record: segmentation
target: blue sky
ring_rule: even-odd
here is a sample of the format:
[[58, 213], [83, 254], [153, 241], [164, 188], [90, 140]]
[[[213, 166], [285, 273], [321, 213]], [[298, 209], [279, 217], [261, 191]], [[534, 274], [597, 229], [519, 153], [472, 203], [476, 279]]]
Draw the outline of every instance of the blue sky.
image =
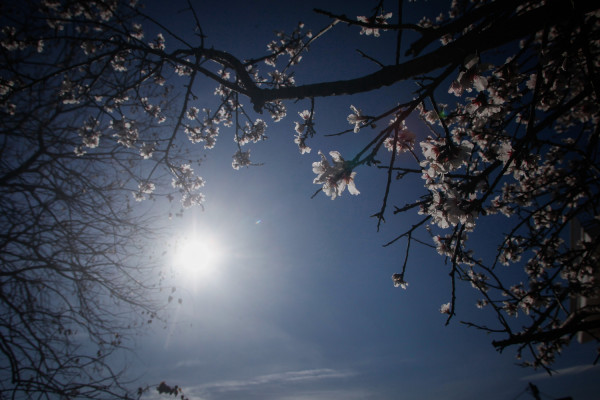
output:
[[[531, 380], [551, 399], [569, 395], [578, 400], [594, 399], [600, 390], [599, 367], [591, 368], [594, 348], [573, 344], [555, 366], [559, 373], [552, 377], [544, 373], [518, 367], [511, 348], [499, 355], [490, 344], [493, 338], [459, 323], [461, 319], [486, 318], [485, 312], [474, 308], [475, 293], [466, 285], [459, 290], [458, 317], [447, 327], [438, 307], [450, 299], [449, 269], [433, 250], [414, 246], [407, 271], [408, 291], [392, 287], [391, 274], [400, 271], [404, 257], [404, 244], [382, 248], [417, 217], [412, 213], [389, 217], [379, 233], [372, 215], [379, 210], [385, 187], [385, 173], [373, 169], [359, 168], [355, 181], [361, 195], [351, 197], [347, 192], [333, 202], [323, 194], [310, 198], [319, 187], [313, 184], [312, 162], [318, 161], [317, 151], [337, 150], [351, 158], [360, 148], [369, 132], [330, 138], [321, 136], [350, 128], [346, 120], [352, 104], [374, 115], [412, 97], [413, 84], [407, 83], [369, 94], [316, 101], [316, 126], [319, 137], [309, 143], [313, 150], [309, 155], [300, 155], [293, 141], [293, 122], [298, 120], [297, 112], [310, 106], [308, 102], [288, 103], [288, 117], [277, 124], [267, 118], [269, 141], [252, 146], [252, 159], [264, 166], [233, 171], [230, 160], [235, 150], [232, 131], [223, 128], [215, 149], [207, 152], [207, 159], [197, 171], [207, 180], [205, 210], [188, 210], [183, 218], [171, 222], [173, 229], [184, 235], [195, 230], [217, 242], [224, 255], [210, 273], [192, 277], [180, 272], [177, 283], [184, 302], [170, 310], [168, 323], [140, 337], [130, 358], [132, 375], [143, 374], [142, 382], [155, 383], [163, 380], [184, 387], [189, 398], [206, 400], [261, 399], [526, 399], [532, 397], [522, 393]], [[311, 12], [315, 6], [351, 16], [367, 14], [372, 6], [369, 2], [264, 1], [218, 3], [198, 2], [199, 17], [209, 45], [228, 51], [241, 58], [261, 56], [276, 30], [291, 31], [300, 20], [316, 32], [329, 21]], [[358, 35], [359, 29], [339, 26], [321, 42], [317, 42], [299, 66], [295, 81], [303, 83], [355, 77], [375, 70], [377, 66], [354, 51], [357, 47], [387, 62], [393, 62], [392, 34], [378, 39]], [[147, 10], [177, 31], [189, 34], [193, 31], [193, 18], [175, 11], [184, 8], [183, 4], [153, 2]], [[393, 204], [402, 205], [423, 192], [418, 179], [394, 185], [392, 193]], [[437, 13], [438, 1], [407, 3], [408, 13]], [[498, 234], [495, 226], [483, 226], [477, 239], [485, 246]], [[211, 82], [197, 104], [199, 108], [216, 104]], [[408, 123], [421, 139], [428, 134], [415, 121]]]

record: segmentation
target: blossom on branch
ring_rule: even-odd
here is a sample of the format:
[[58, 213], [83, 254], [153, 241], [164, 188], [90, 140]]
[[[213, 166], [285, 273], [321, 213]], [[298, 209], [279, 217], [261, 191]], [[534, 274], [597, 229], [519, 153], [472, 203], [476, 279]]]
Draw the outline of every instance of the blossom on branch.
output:
[[124, 118], [119, 120], [111, 120], [109, 124], [109, 128], [114, 130], [116, 133], [112, 135], [117, 138], [117, 142], [122, 145], [126, 147], [133, 147], [139, 137], [139, 133], [133, 122], [134, 121], [129, 121]]
[[396, 273], [394, 274], [393, 274], [392, 278], [394, 285], [394, 287], [401, 287], [401, 288], [406, 290], [408, 286], [408, 282], [405, 281], [404, 278], [403, 274]]
[[351, 105], [350, 107], [353, 112], [352, 114], [348, 115], [347, 119], [350, 124], [355, 126], [354, 127], [354, 132], [357, 134], [361, 127], [362, 127], [366, 125], [367, 118], [366, 117], [362, 115], [362, 111], [361, 110], [356, 108], [355, 106]]
[[448, 93], [452, 93], [458, 97], [462, 95], [464, 91], [471, 92], [474, 87], [479, 93], [488, 87], [488, 79], [481, 74], [491, 68], [488, 64], [479, 64], [479, 56], [474, 54], [467, 57], [464, 64], [464, 70], [460, 72], [456, 80], [452, 83]]
[[143, 142], [140, 148], [140, 157], [141, 155], [143, 159], [150, 159], [156, 149], [156, 147], [157, 143], [155, 142], [149, 143]]
[[440, 313], [445, 314], [450, 314], [451, 312], [451, 303], [444, 303], [440, 308]]
[[395, 136], [389, 137], [383, 142], [384, 146], [388, 151], [392, 151], [394, 144], [394, 139], [396, 141], [395, 146], [398, 154], [408, 151], [412, 151], [415, 145], [416, 135], [405, 127], [403, 129], [399, 130]]
[[148, 46], [152, 49], [164, 51], [166, 46], [165, 45], [165, 39], [163, 34], [162, 33], [158, 33], [156, 39], [148, 44]]
[[236, 136], [235, 140], [238, 144], [242, 146], [251, 142], [256, 143], [259, 141], [266, 139], [265, 132], [268, 125], [261, 119], [257, 119], [251, 126], [249, 123], [246, 123], [241, 136]]
[[139, 202], [140, 202], [146, 199], [145, 194], [151, 194], [154, 192], [155, 188], [155, 184], [151, 182], [145, 181], [147, 182], [143, 182], [139, 183], [138, 187], [138, 191], [132, 193], [135, 200]]
[[85, 121], [83, 125], [78, 132], [82, 139], [83, 146], [90, 148], [96, 148], [99, 144], [101, 134], [98, 128], [99, 126], [99, 122], [96, 118], [90, 117]]
[[349, 194], [356, 195], [360, 194], [355, 185], [354, 180], [356, 172], [352, 172], [351, 164], [345, 161], [337, 151], [332, 151], [328, 154], [332, 157], [333, 165], [330, 164], [322, 152], [318, 152], [321, 157], [321, 161], [313, 163], [312, 167], [313, 171], [317, 176], [312, 183], [323, 185], [322, 191], [333, 200], [338, 196], [340, 196], [347, 186]]
[[[364, 23], [368, 24], [377, 25], [387, 25], [387, 19], [389, 19], [393, 16], [392, 11], [384, 14], [383, 13], [379, 15], [374, 18], [369, 18], [365, 16], [357, 16], [357, 20]], [[379, 28], [363, 26], [360, 33], [362, 36], [363, 34], [367, 36], [372, 35], [375, 37], [380, 37]], [[387, 29], [383, 29], [384, 31]]]
[[305, 142], [308, 136], [312, 137], [315, 133], [313, 117], [315, 113], [308, 110], [304, 110], [298, 113], [301, 118], [302, 118], [303, 122], [295, 122], [295, 129], [296, 133], [294, 142], [298, 145], [301, 154], [310, 153], [311, 149]]
[[305, 143], [306, 139], [305, 135], [300, 134], [296, 134], [295, 137], [294, 141], [298, 146], [301, 154], [303, 154], [310, 153], [312, 149]]
[[250, 150], [245, 151], [239, 150], [233, 155], [232, 167], [237, 170], [238, 170], [243, 167], [245, 167], [251, 165], [250, 156]]
[[203, 186], [204, 186], [204, 180], [200, 177], [196, 176], [193, 170], [189, 164], [182, 164], [180, 167], [174, 170], [175, 176], [172, 181], [172, 186], [186, 191], [192, 191], [197, 190]]
[[435, 139], [428, 137], [426, 140], [420, 143], [425, 160], [420, 163], [424, 173], [424, 177], [435, 178], [444, 174], [458, 169], [462, 166], [466, 165], [468, 161], [473, 148], [473, 144], [466, 140], [458, 144], [447, 142], [445, 138]]

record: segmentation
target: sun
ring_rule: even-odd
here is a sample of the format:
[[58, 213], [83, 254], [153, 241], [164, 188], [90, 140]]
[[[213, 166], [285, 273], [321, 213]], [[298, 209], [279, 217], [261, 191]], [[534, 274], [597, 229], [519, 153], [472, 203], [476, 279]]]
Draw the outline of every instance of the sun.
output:
[[216, 272], [223, 258], [223, 250], [215, 236], [208, 234], [192, 234], [178, 240], [175, 246], [174, 263], [174, 267], [181, 274], [184, 279], [204, 278], [208, 277]]

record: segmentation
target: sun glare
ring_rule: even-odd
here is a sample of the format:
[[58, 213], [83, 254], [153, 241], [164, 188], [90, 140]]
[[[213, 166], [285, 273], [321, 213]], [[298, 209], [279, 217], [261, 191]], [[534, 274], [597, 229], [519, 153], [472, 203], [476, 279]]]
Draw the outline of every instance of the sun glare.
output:
[[191, 279], [199, 277], [206, 277], [213, 274], [217, 270], [218, 264], [222, 261], [223, 253], [218, 241], [213, 237], [209, 235], [192, 235], [183, 238], [177, 243], [176, 247], [174, 263], [176, 270], [180, 271], [184, 279]]

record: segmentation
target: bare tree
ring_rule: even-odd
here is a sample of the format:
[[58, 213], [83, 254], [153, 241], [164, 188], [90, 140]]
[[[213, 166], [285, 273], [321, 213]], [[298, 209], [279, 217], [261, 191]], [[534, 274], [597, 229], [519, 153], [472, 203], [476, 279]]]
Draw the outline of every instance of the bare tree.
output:
[[[58, 4], [33, 2], [21, 4], [2, 4], [2, 37], [0, 79], [2, 98], [0, 126], [0, 393], [7, 398], [124, 398], [131, 394], [121, 367], [110, 361], [114, 351], [127, 348], [131, 333], [155, 319], [160, 307], [158, 292], [161, 284], [160, 265], [151, 258], [150, 246], [160, 235], [159, 227], [144, 208], [132, 208], [131, 202], [148, 195], [150, 185], [134, 172], [139, 160], [151, 153], [154, 140], [137, 146], [136, 136], [155, 127], [142, 121], [128, 121], [122, 111], [119, 117], [105, 118], [110, 115], [109, 107], [136, 113], [135, 107], [127, 103], [126, 94], [132, 87], [142, 93], [140, 71], [123, 79], [117, 75], [119, 55], [111, 50], [84, 49], [63, 37], [76, 36], [93, 27], [84, 24], [61, 27], [62, 22], [49, 19]], [[76, 3], [69, 18], [98, 21], [95, 26], [120, 26], [106, 4]], [[112, 132], [100, 141], [99, 132]], [[88, 148], [95, 148], [93, 153], [82, 155]]]
[[[309, 104], [296, 123], [295, 141], [302, 153], [310, 153], [309, 142], [316, 134], [314, 98], [358, 94], [412, 79], [421, 88], [409, 98], [390, 99], [392, 105], [372, 116], [361, 112], [358, 96], [347, 119], [351, 126], [338, 134], [360, 132], [366, 142], [361, 152], [343, 157], [336, 150], [311, 165], [322, 191], [334, 200], [347, 188], [351, 194], [359, 194], [353, 180], [362, 167], [380, 168], [388, 179], [375, 214], [378, 226], [391, 214], [419, 212], [421, 221], [400, 231], [392, 243], [405, 243], [406, 256], [401, 271], [393, 276], [394, 285], [406, 288], [411, 246], [422, 245], [436, 249], [450, 264], [449, 300], [439, 311], [448, 314], [448, 322], [459, 312], [456, 301], [460, 281], [468, 282], [482, 295], [478, 305], [495, 316], [496, 325], [465, 322], [494, 335], [497, 349], [515, 346], [519, 356], [529, 351], [528, 365], [550, 368], [556, 353], [579, 332], [587, 332], [598, 342], [598, 306], [591, 302], [575, 310], [568, 307], [569, 299], [598, 297], [598, 257], [594, 237], [569, 244], [567, 231], [574, 220], [588, 227], [598, 222], [598, 171], [600, 31], [599, 6], [585, 1], [453, 1], [445, 10], [417, 21], [403, 21], [402, 0], [388, 9], [379, 1], [369, 15], [353, 18], [315, 9], [332, 21], [314, 34], [301, 24], [289, 34], [280, 32], [265, 55], [242, 58], [207, 44], [197, 12], [188, 1], [188, 13], [195, 19], [197, 36], [181, 37], [131, 3], [114, 1], [64, 2], [46, 0], [38, 4], [25, 2], [2, 14], [2, 69], [0, 73], [3, 145], [2, 170], [2, 200], [7, 234], [3, 244], [3, 293], [38, 264], [48, 269], [68, 271], [60, 279], [78, 286], [80, 270], [118, 258], [120, 278], [130, 262], [119, 240], [103, 243], [139, 225], [117, 222], [117, 217], [130, 218], [127, 199], [167, 196], [179, 191], [183, 208], [202, 204], [202, 181], [186, 158], [184, 139], [212, 149], [220, 130], [231, 126], [239, 147], [231, 165], [237, 169], [252, 164], [246, 145], [264, 140], [267, 123], [255, 114], [267, 112], [276, 123], [286, 116], [285, 100], [305, 99]], [[375, 72], [350, 80], [297, 85], [293, 76], [306, 50], [330, 31], [344, 24], [356, 26], [355, 34], [396, 36], [391, 65], [374, 59]], [[506, 233], [489, 260], [469, 245], [468, 235], [486, 220], [506, 218]], [[423, 189], [410, 204], [392, 205], [391, 184], [412, 175], [423, 180]], [[209, 79], [217, 83], [215, 108], [199, 110], [195, 105], [198, 80]], [[411, 114], [419, 115], [431, 133], [418, 144], [405, 120]], [[64, 302], [102, 310], [104, 304], [90, 304], [74, 295]], [[409, 30], [419, 36], [406, 47], [403, 32]], [[2, 302], [8, 319], [27, 314], [6, 309], [10, 302]], [[161, 31], [155, 37], [144, 37], [144, 26]], [[33, 353], [41, 360], [47, 351], [38, 346]], [[37, 279], [23, 279], [28, 289]], [[521, 273], [507, 275], [506, 266]], [[135, 300], [128, 298], [122, 301], [138, 306]], [[2, 350], [10, 355], [9, 341]], [[104, 282], [98, 274], [93, 284]], [[456, 106], [444, 104], [455, 98]]]

